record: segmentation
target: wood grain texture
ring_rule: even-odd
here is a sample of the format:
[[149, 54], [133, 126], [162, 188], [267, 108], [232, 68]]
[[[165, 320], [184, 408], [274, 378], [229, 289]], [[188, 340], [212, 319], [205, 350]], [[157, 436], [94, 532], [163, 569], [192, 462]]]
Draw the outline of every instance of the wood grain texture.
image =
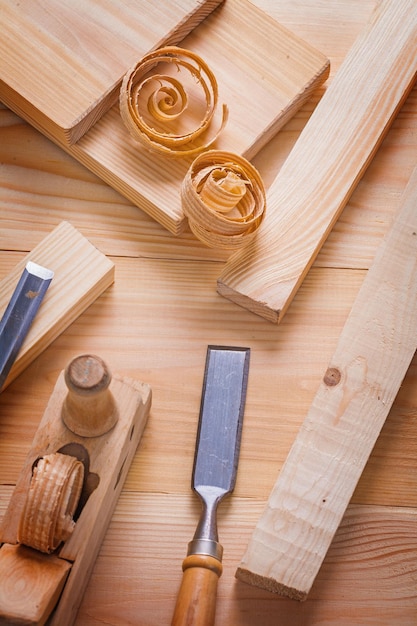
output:
[[[86, 350], [103, 355], [117, 370], [147, 381], [155, 391], [152, 416], [145, 431], [140, 459], [134, 459], [126, 484], [127, 489], [134, 490], [143, 482], [149, 492], [159, 491], [162, 475], [167, 492], [188, 493], [195, 439], [202, 379], [201, 369], [208, 343], [241, 345], [243, 335], [247, 337], [256, 365], [252, 365], [239, 467], [239, 477], [246, 477], [236, 485], [236, 494], [247, 497], [254, 493], [266, 500], [311, 402], [366, 272], [315, 269], [311, 272], [294, 304], [294, 313], [276, 328], [260, 318], [251, 321], [249, 331], [246, 312], [212, 293], [212, 281], [218, 269], [218, 263], [208, 263], [145, 259], [115, 259], [117, 280], [86, 312], [1, 395], [2, 419], [0, 423], [0, 470], [6, 484], [15, 482], [35, 431], [40, 411], [34, 413], [32, 404], [34, 395], [40, 408], [47, 403], [51, 380], [73, 355], [80, 354]], [[416, 364], [414, 360], [355, 494], [354, 502], [364, 503], [417, 506], [417, 494], [413, 488], [416, 472], [414, 407], [417, 401]], [[55, 367], [51, 369], [51, 348]]]
[[[384, 507], [350, 506], [347, 512], [316, 581], [310, 597], [303, 603], [278, 597], [234, 579], [233, 573], [240, 556], [233, 539], [238, 534], [244, 541], [250, 535], [251, 525], [264, 504], [259, 500], [234, 498], [222, 520], [222, 533], [230, 549], [224, 560], [224, 572], [218, 583], [217, 623], [244, 626], [248, 624], [306, 626], [328, 623], [349, 626], [353, 623], [370, 626], [390, 626], [394, 623], [409, 626], [413, 623], [415, 606], [416, 542], [415, 532], [416, 512]], [[124, 624], [138, 619], [138, 605], [142, 623], [152, 625], [168, 623], [174, 605], [176, 588], [174, 565], [181, 553], [172, 543], [172, 528], [178, 529], [178, 535], [186, 540], [188, 530], [179, 511], [187, 502], [183, 497], [161, 494], [125, 494], [121, 497], [85, 598], [86, 602], [78, 617], [79, 625], [97, 626], [110, 615], [118, 614], [117, 623]], [[128, 557], [133, 545], [143, 554], [141, 564]], [[144, 548], [149, 542], [157, 548], [153, 560]], [[122, 530], [129, 531], [132, 544], [120, 541]], [[116, 608], [115, 595], [122, 600]], [[107, 575], [112, 568], [111, 582]], [[149, 583], [157, 578], [159, 583]]]
[[[228, 256], [203, 246], [187, 231], [176, 237], [9, 110], [0, 108], [0, 276], [4, 276], [62, 220], [68, 220], [115, 263], [115, 282], [0, 395], [0, 517], [4, 513], [58, 375], [72, 357], [89, 350], [102, 355], [118, 372], [150, 383], [154, 394], [151, 414], [97, 560], [76, 621], [76, 626], [125, 626], [130, 623], [157, 626], [170, 623], [178, 588], [178, 568], [200, 511], [190, 488], [190, 483], [205, 353], [208, 342], [251, 346], [252, 362], [236, 491], [220, 511], [219, 530], [225, 550], [224, 571], [219, 583], [216, 626], [353, 626], [411, 626], [415, 621], [417, 473], [417, 361], [414, 357], [342, 521], [307, 600], [300, 604], [236, 580], [234, 575], [279, 472], [301, 426], [375, 252], [400, 204], [401, 195], [417, 160], [417, 89], [413, 89], [321, 250], [280, 325], [274, 325], [214, 293], [216, 280]], [[256, 5], [331, 58], [331, 81], [379, 0], [296, 0], [256, 0]], [[252, 160], [270, 186], [315, 109], [323, 92], [321, 88]]]
[[[229, 151], [251, 158], [284, 126], [327, 78], [329, 71], [329, 61], [322, 53], [272, 19], [247, 0], [227, 0], [197, 27], [181, 42], [181, 46], [199, 54], [214, 73], [219, 87], [220, 103], [229, 106], [228, 122], [214, 145], [217, 149]], [[180, 185], [194, 157], [171, 159], [163, 155], [151, 153], [131, 138], [121, 119], [118, 105], [114, 105], [76, 144], [70, 146], [58, 141], [59, 145], [102, 179], [176, 235], [187, 227], [180, 200]], [[58, 139], [46, 132], [53, 139]]]
[[267, 506], [257, 525], [237, 573], [240, 579], [276, 593], [303, 600], [308, 594], [403, 380], [417, 347], [417, 220], [415, 208], [417, 196], [417, 172], [416, 168], [405, 191], [401, 208], [381, 246], [357, 296], [311, 407], [287, 458], [269, 498]]
[[221, 0], [180, 0], [164, 4], [151, 2], [132, 3], [125, 0], [116, 3], [97, 0], [69, 4], [61, 1], [51, 0], [23, 4], [8, 0], [1, 5], [0, 34], [0, 98], [12, 108], [62, 142], [71, 144], [78, 140], [105, 111], [114, 103], [123, 75], [143, 55], [160, 45], [177, 43], [215, 8]]
[[397, 112], [413, 85], [417, 69], [417, 8], [413, 0], [385, 0], [379, 4], [368, 24], [351, 49], [286, 161], [268, 191], [266, 217], [256, 239], [231, 257], [218, 280], [218, 291], [224, 296], [275, 323], [281, 320], [312, 263], [387, 131]]

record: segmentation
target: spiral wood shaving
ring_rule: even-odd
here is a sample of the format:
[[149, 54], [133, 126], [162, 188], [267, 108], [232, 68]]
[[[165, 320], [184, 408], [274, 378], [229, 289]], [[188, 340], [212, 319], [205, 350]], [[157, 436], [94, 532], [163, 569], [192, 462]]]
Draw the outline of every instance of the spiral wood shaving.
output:
[[243, 157], [228, 152], [212, 150], [198, 156], [191, 165], [182, 183], [181, 192], [182, 208], [188, 219], [191, 230], [206, 246], [233, 249], [241, 247], [254, 237], [263, 219], [266, 199], [264, 184], [258, 171]]
[[[218, 86], [214, 74], [203, 60], [196, 54], [188, 50], [174, 46], [167, 46], [147, 54], [124, 76], [120, 90], [119, 103], [121, 117], [131, 136], [150, 149], [167, 155], [178, 156], [192, 155], [210, 146], [215, 140], [223, 128], [227, 120], [227, 107], [223, 104], [222, 115], [218, 130], [213, 132], [212, 124], [218, 104]], [[195, 122], [196, 108], [195, 95], [189, 99], [187, 85], [201, 88], [205, 102], [205, 113], [200, 121]], [[176, 130], [185, 127], [191, 126], [191, 130]], [[158, 66], [162, 67], [162, 72], [158, 74]]]
[[24, 508], [19, 525], [17, 538], [19, 542], [47, 554], [53, 552], [61, 543], [69, 538], [75, 525], [73, 517], [77, 507], [83, 484], [84, 472], [83, 463], [74, 457], [66, 454], [54, 453], [40, 458], [34, 469]]

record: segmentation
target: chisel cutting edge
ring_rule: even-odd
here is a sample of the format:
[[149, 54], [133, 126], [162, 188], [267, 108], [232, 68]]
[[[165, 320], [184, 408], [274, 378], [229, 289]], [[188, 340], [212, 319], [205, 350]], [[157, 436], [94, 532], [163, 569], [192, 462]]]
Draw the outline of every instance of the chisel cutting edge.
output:
[[37, 312], [54, 274], [52, 271], [29, 260], [19, 280], [0, 322], [0, 392], [4, 384]]
[[202, 503], [201, 516], [193, 540], [189, 543], [187, 555], [183, 562], [183, 578], [179, 592], [171, 626], [210, 626], [214, 625], [218, 579], [222, 572], [222, 547], [218, 540], [216, 515], [219, 502], [234, 489], [237, 469], [248, 376], [250, 349], [208, 345], [200, 409], [192, 482], [192, 488], [198, 495]]

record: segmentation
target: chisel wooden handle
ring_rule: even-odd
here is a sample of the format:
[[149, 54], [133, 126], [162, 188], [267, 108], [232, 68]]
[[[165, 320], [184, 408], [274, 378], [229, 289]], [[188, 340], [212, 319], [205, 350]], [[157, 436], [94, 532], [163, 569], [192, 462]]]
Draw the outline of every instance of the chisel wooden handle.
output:
[[210, 555], [192, 554], [185, 558], [182, 565], [183, 575], [171, 626], [214, 626], [215, 617], [217, 592], [217, 584], [222, 572], [222, 562]]

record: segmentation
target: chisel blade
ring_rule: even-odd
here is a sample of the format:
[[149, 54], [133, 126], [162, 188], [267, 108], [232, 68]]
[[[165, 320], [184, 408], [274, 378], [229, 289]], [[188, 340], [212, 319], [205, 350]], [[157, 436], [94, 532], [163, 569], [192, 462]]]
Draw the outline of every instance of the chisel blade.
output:
[[199, 423], [193, 472], [192, 486], [197, 493], [203, 496], [206, 488], [218, 490], [225, 495], [233, 490], [235, 484], [239, 453], [248, 376], [249, 358], [249, 348], [231, 348], [219, 346], [208, 346], [200, 410]]
[[0, 322], [0, 392], [4, 384], [43, 299], [54, 274], [51, 270], [29, 260], [19, 280]]

